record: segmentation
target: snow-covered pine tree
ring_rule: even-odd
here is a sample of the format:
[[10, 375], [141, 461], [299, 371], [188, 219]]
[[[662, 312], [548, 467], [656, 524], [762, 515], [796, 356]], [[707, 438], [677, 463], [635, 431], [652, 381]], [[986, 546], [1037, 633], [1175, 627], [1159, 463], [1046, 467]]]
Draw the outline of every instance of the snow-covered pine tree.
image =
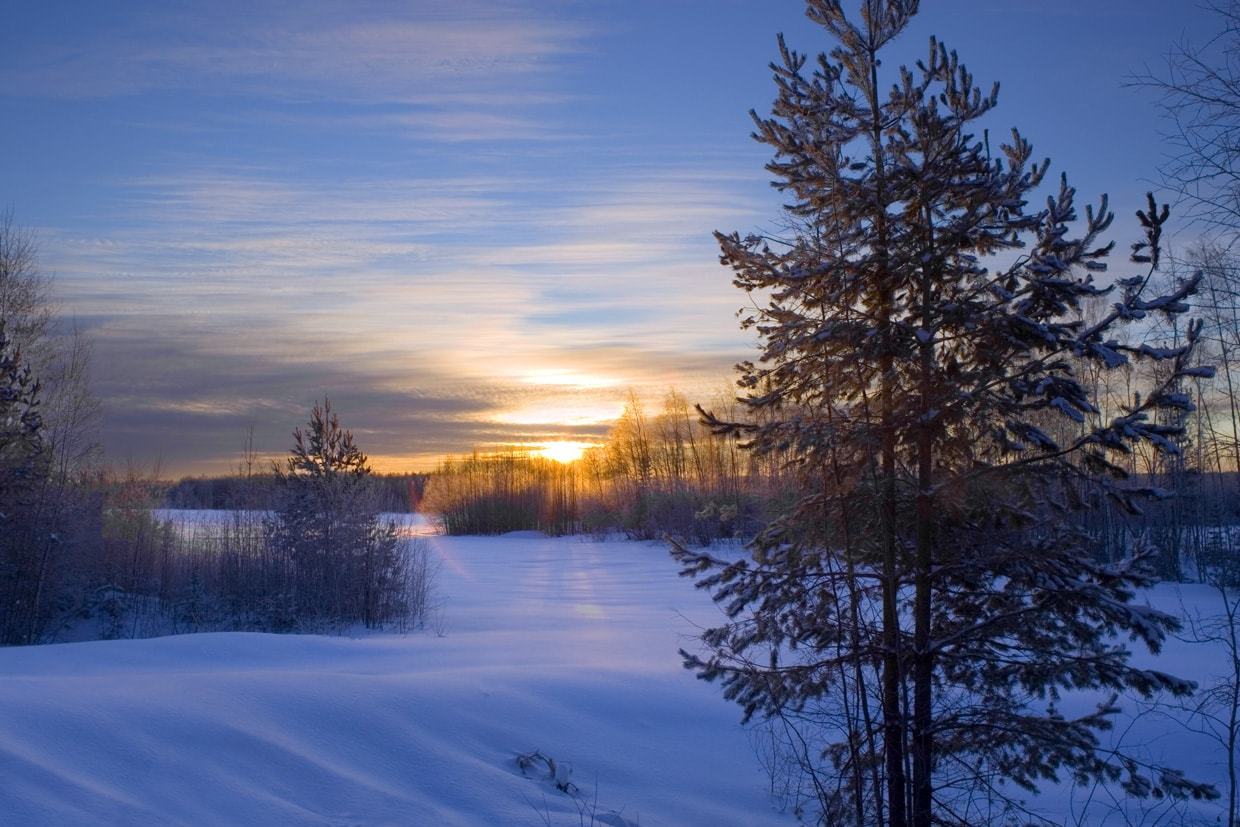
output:
[[[926, 59], [883, 78], [879, 57], [917, 11], [917, 0], [866, 0], [855, 23], [835, 0], [808, 0], [808, 14], [837, 44], [813, 64], [779, 40], [781, 62], [772, 65], [778, 92], [771, 118], [755, 117], [757, 140], [772, 147], [774, 185], [787, 195], [787, 238], [717, 235], [736, 285], [757, 299], [742, 321], [761, 336], [761, 359], [740, 366], [744, 400], [758, 426], [707, 419], [721, 432], [744, 432], [754, 452], [791, 452], [802, 476], [802, 497], [754, 540], [748, 559], [730, 563], [679, 547], [674, 553], [726, 609], [732, 622], [706, 632], [701, 653], [685, 653], [686, 663], [754, 715], [778, 718], [797, 734], [792, 740], [825, 824], [907, 825], [992, 823], [997, 807], [1019, 808], [1017, 793], [1053, 779], [1120, 783], [1130, 794], [1211, 795], [1211, 789], [1107, 748], [1101, 740], [1123, 691], [1187, 693], [1191, 684], [1130, 665], [1126, 637], [1156, 650], [1176, 619], [1133, 602], [1134, 591], [1150, 582], [1140, 553], [1118, 564], [1099, 563], [1072, 515], [1107, 496], [1135, 509], [1142, 492], [1116, 481], [1125, 475], [1115, 457], [1142, 441], [1174, 453], [1176, 428], [1158, 413], [1191, 405], [1173, 384], [1196, 371], [1188, 362], [1198, 328], [1190, 323], [1184, 346], [1165, 350], [1120, 345], [1115, 327], [1156, 314], [1183, 314], [1196, 279], [1159, 298], [1143, 298], [1148, 272], [1102, 287], [1093, 283], [1113, 246], [1099, 241], [1113, 221], [1105, 200], [1080, 220], [1066, 178], [1039, 209], [1029, 207], [1049, 170], [1018, 131], [996, 151], [977, 123], [997, 105], [997, 90], [982, 91], [954, 53], [932, 40]], [[1071, 368], [1079, 360], [1114, 370], [1131, 358], [1165, 361], [1165, 383], [1114, 420], [1091, 430], [1086, 417], [1095, 407]], [[1157, 266], [1160, 232], [1167, 215], [1151, 201], [1133, 257], [1147, 272]], [[1068, 715], [1060, 706], [1064, 690], [1101, 690], [1102, 702], [1085, 714]], [[1115, 296], [1110, 312], [1093, 325], [1079, 320], [1082, 301], [1105, 292]], [[1062, 420], [1072, 425], [1068, 440], [1052, 438]]]
[[273, 545], [292, 567], [291, 591], [281, 612], [285, 623], [341, 623], [362, 622], [369, 628], [400, 617], [404, 568], [394, 524], [380, 520], [368, 459], [325, 400], [323, 405], [315, 404], [307, 428], [294, 430], [294, 445], [284, 466], [274, 468], [285, 494], [268, 531]]

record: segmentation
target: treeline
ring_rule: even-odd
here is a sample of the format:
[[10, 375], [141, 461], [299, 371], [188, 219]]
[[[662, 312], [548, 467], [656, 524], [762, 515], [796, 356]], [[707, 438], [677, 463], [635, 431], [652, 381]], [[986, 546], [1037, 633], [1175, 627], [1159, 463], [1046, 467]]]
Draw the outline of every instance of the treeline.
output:
[[[667, 535], [702, 545], [718, 539], [750, 536], [764, 523], [773, 504], [790, 495], [781, 456], [757, 456], [742, 450], [737, 436], [711, 433], [680, 391], [669, 391], [659, 412], [650, 415], [635, 395], [630, 393], [624, 412], [601, 445], [587, 450], [579, 460], [565, 464], [517, 449], [446, 459], [428, 479], [422, 510], [437, 517], [448, 534], [493, 534], [519, 530], [538, 530], [551, 534], [622, 532], [634, 539], [651, 539]], [[732, 413], [735, 402], [720, 396], [713, 406], [723, 414]]]
[[434, 570], [425, 541], [405, 536], [401, 526], [380, 517], [385, 492], [349, 433], [326, 404], [314, 407], [308, 427], [294, 431], [294, 446], [286, 462], [272, 474], [242, 479], [239, 496], [249, 495], [248, 484], [270, 496], [271, 509], [191, 514], [160, 521], [150, 502], [109, 509], [134, 565], [105, 595], [103, 637], [207, 630], [318, 631], [357, 624], [401, 629], [424, 622], [430, 606]]
[[[1120, 560], [1139, 540], [1155, 550], [1154, 566], [1160, 579], [1173, 580], [1212, 580], [1217, 562], [1240, 555], [1240, 535], [1223, 528], [1240, 522], [1240, 317], [1235, 313], [1240, 292], [1240, 268], [1231, 254], [1215, 246], [1202, 246], [1171, 262], [1154, 278], [1156, 287], [1171, 292], [1193, 277], [1200, 280], [1192, 309], [1201, 327], [1193, 329], [1194, 345], [1188, 375], [1174, 379], [1166, 392], [1183, 404], [1159, 413], [1156, 426], [1167, 431], [1166, 441], [1174, 450], [1162, 450], [1152, 443], [1139, 443], [1118, 454], [1115, 462], [1129, 476], [1125, 486], [1154, 488], [1164, 495], [1133, 512], [1112, 498], [1077, 516], [1094, 538], [1098, 557], [1105, 562]], [[1073, 372], [1092, 399], [1096, 408], [1072, 428], [1061, 422], [1051, 435], [1062, 440], [1074, 439], [1125, 416], [1169, 381], [1165, 360], [1150, 359], [1132, 360], [1106, 371], [1079, 358], [1073, 361]], [[1153, 354], [1175, 353], [1190, 342], [1186, 324], [1154, 321], [1119, 333], [1113, 344], [1122, 349]], [[1085, 302], [1080, 320], [1092, 325], [1109, 312], [1108, 296]]]
[[[277, 507], [282, 491], [279, 476], [271, 472], [237, 473], [219, 476], [187, 476], [176, 481], [155, 483], [157, 500], [164, 508], [194, 510], [271, 510]], [[425, 489], [427, 474], [372, 474], [372, 483], [377, 504], [381, 511], [391, 513], [411, 513], [417, 511]]]
[[77, 611], [97, 584], [104, 548], [104, 473], [98, 469], [97, 433], [100, 407], [90, 392], [88, 380], [89, 350], [81, 336], [59, 331], [47, 280], [38, 268], [33, 237], [15, 226], [9, 213], [0, 213], [0, 645], [41, 641], [52, 623]]
[[21, 512], [5, 515], [16, 531], [5, 535], [4, 579], [0, 580], [0, 644], [29, 644], [61, 639], [137, 637], [203, 631], [319, 632], [356, 625], [402, 629], [424, 624], [431, 608], [435, 569], [425, 540], [409, 536], [403, 525], [379, 516], [389, 508], [394, 479], [372, 476], [364, 456], [327, 407], [315, 409], [307, 431], [297, 430], [291, 457], [274, 473], [239, 478], [233, 491], [237, 503], [264, 503], [261, 509], [165, 514], [167, 485], [137, 473], [81, 475], [57, 495], [41, 522]]
[[[129, 636], [216, 629], [316, 630], [357, 624], [400, 627], [426, 618], [433, 572], [426, 546], [379, 516], [384, 511], [409, 511], [422, 491], [416, 476], [375, 477], [361, 451], [325, 405], [314, 410], [308, 429], [296, 431], [291, 456], [268, 474], [257, 473], [252, 446], [245, 451], [240, 474], [224, 481], [192, 481], [170, 487], [132, 469], [120, 475], [104, 466], [98, 445], [99, 405], [89, 389], [90, 349], [55, 316], [49, 283], [38, 268], [33, 238], [0, 213], [0, 645], [30, 644], [59, 639]], [[160, 518], [160, 505], [237, 509], [207, 522]]]
[[[517, 448], [447, 458], [425, 480], [421, 510], [436, 518], [446, 533], [467, 535], [536, 530], [552, 535], [621, 533], [635, 539], [670, 538], [701, 545], [721, 539], [753, 537], [772, 515], [800, 495], [787, 450], [757, 454], [746, 449], [744, 434], [714, 434], [680, 392], [672, 390], [652, 415], [632, 393], [620, 418], [601, 444], [585, 451], [579, 460], [566, 464]], [[1240, 523], [1240, 474], [1236, 470], [1240, 449], [1229, 413], [1240, 410], [1240, 376], [1230, 374], [1237, 357], [1220, 350], [1231, 330], [1216, 322], [1204, 335], [1195, 357], [1201, 365], [1220, 364], [1218, 376], [1193, 379], [1180, 390], [1192, 399], [1196, 409], [1181, 415], [1183, 432], [1173, 438], [1180, 454], [1164, 454], [1140, 445], [1123, 457], [1130, 479], [1120, 487], [1160, 489], [1166, 496], [1133, 512], [1098, 488], [1098, 507], [1075, 516], [1092, 536], [1094, 553], [1100, 561], [1116, 561], [1129, 553], [1136, 539], [1157, 550], [1154, 564], [1161, 579], [1211, 581], [1217, 566], [1240, 555], [1240, 533], [1227, 528]], [[1156, 372], [1143, 365], [1125, 366], [1105, 374], [1081, 366], [1080, 375], [1098, 403], [1098, 411], [1076, 426], [1082, 431], [1112, 420], [1161, 381]], [[735, 401], [722, 393], [703, 405], [723, 422], [741, 419]], [[1177, 347], [1176, 331], [1151, 328], [1142, 332], [1152, 347]], [[1071, 439], [1076, 433], [1062, 424], [1046, 424], [1061, 439]]]

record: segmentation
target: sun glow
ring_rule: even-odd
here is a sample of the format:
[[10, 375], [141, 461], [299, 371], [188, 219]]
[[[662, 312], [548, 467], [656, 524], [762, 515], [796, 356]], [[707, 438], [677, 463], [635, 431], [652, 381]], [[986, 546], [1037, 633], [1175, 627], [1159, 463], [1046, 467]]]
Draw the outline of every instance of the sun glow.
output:
[[545, 444], [533, 453], [537, 456], [553, 460], [565, 464], [569, 464], [580, 459], [586, 450], [593, 447], [592, 443], [562, 441]]

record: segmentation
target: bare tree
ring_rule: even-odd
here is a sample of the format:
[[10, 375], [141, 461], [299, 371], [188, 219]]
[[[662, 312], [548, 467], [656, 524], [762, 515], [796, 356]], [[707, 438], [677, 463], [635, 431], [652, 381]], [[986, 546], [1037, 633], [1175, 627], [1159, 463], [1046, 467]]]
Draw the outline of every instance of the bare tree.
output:
[[1240, 746], [1240, 600], [1235, 583], [1235, 550], [1229, 548], [1229, 576], [1216, 569], [1210, 580], [1218, 598], [1216, 613], [1206, 616], [1199, 613], [1188, 616], [1188, 633], [1181, 638], [1189, 643], [1210, 645], [1215, 651], [1222, 647], [1222, 667], [1213, 679], [1188, 701], [1169, 702], [1170, 711], [1187, 714], [1187, 723], [1180, 723], [1209, 738], [1224, 754], [1227, 773], [1227, 827], [1236, 827], [1240, 820], [1240, 770], [1236, 765]]
[[26, 358], [36, 369], [50, 356], [48, 338], [54, 311], [51, 301], [49, 280], [38, 268], [36, 241], [32, 233], [17, 226], [11, 209], [0, 213], [0, 318], [6, 323], [7, 333], [14, 346], [21, 348]]
[[1240, 2], [1236, 0], [1215, 0], [1206, 6], [1218, 19], [1218, 31], [1204, 44], [1183, 40], [1172, 47], [1161, 70], [1146, 70], [1132, 79], [1133, 85], [1150, 89], [1157, 93], [1168, 124], [1167, 139], [1172, 150], [1162, 170], [1166, 186], [1179, 194], [1189, 217], [1233, 240], [1240, 223]]

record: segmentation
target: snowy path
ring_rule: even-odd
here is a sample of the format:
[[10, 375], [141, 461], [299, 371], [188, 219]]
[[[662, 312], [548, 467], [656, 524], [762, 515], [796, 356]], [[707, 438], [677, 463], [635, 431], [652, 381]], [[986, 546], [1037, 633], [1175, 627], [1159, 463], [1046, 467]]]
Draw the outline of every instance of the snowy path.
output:
[[578, 825], [578, 805], [544, 781], [520, 776], [513, 756], [535, 748], [574, 767], [573, 779], [592, 800], [597, 780], [598, 824], [678, 827], [791, 825], [793, 818], [775, 812], [764, 790], [765, 780], [733, 705], [680, 668], [676, 650], [693, 628], [718, 616], [705, 597], [679, 578], [663, 547], [633, 543], [597, 543], [577, 539], [436, 537], [430, 541], [443, 562], [440, 580], [445, 634], [379, 635], [361, 638], [217, 634], [0, 650], [0, 824], [107, 824], [542, 825], [544, 802], [553, 825]]

